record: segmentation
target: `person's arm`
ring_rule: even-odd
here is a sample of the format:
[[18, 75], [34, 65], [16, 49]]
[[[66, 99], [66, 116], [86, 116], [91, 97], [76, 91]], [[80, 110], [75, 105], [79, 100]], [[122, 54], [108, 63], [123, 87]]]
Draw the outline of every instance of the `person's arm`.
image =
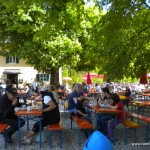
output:
[[44, 109], [43, 108], [43, 112], [47, 112], [52, 110], [56, 108], [56, 107], [55, 103], [51, 100], [47, 103], [48, 107]]
[[113, 106], [108, 106], [113, 109], [118, 109], [120, 107], [120, 103], [119, 102]]
[[12, 101], [12, 104], [8, 106], [7, 107], [4, 103], [6, 102], [4, 100], [3, 102], [0, 106], [0, 115], [2, 118], [14, 116], [14, 107], [15, 107], [17, 103], [15, 99], [13, 103]]
[[82, 111], [78, 110], [77, 111], [78, 113], [83, 116], [87, 116], [87, 114], [84, 114]]

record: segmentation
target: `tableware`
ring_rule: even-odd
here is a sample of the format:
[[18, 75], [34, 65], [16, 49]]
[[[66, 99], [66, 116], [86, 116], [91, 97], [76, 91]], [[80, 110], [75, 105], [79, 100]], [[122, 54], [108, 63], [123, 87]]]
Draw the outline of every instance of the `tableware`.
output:
[[32, 109], [32, 107], [31, 106], [27, 106], [27, 111], [31, 111]]
[[26, 105], [22, 105], [22, 108], [26, 108]]
[[16, 107], [14, 108], [15, 112], [16, 112], [20, 110], [20, 107]]

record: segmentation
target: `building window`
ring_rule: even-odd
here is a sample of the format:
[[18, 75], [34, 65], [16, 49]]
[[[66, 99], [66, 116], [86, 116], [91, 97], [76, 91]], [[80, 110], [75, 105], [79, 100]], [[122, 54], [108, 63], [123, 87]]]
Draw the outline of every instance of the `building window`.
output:
[[50, 75], [48, 74], [38, 74], [36, 75], [37, 81], [38, 81], [40, 82], [45, 81], [49, 82], [50, 80]]
[[7, 56], [6, 59], [6, 63], [9, 64], [14, 64], [19, 63], [19, 58], [15, 56]]

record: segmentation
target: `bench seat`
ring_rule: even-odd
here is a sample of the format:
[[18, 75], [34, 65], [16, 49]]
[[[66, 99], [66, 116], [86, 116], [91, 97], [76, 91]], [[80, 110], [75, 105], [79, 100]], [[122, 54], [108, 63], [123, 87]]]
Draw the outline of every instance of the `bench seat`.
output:
[[0, 124], [0, 133], [4, 133], [4, 139], [5, 149], [7, 149], [7, 145], [5, 133], [7, 128], [9, 127], [9, 124]]
[[134, 117], [135, 118], [138, 119], [138, 124], [139, 122], [139, 120], [146, 122], [147, 124], [146, 129], [147, 127], [146, 135], [145, 140], [146, 138], [146, 142], [148, 142], [149, 131], [150, 117], [144, 116], [145, 115], [141, 115], [134, 113], [130, 112], [126, 112], [125, 115], [128, 117], [132, 117], [132, 121]]
[[130, 120], [125, 119], [122, 123], [123, 124], [125, 128], [124, 129], [124, 142], [126, 146], [127, 142], [127, 131], [128, 129], [132, 129], [134, 133], [133, 137], [134, 135], [134, 144], [136, 140], [135, 141], [136, 135], [136, 129], [140, 127], [141, 127], [141, 125], [137, 123]]
[[50, 148], [52, 148], [52, 140], [53, 132], [59, 132], [60, 142], [60, 148], [62, 148], [62, 134], [63, 128], [62, 123], [58, 123], [58, 124], [49, 125], [48, 128], [48, 129], [50, 133]]
[[90, 135], [91, 130], [93, 129], [93, 125], [86, 120], [84, 119], [79, 118], [75, 115], [74, 115], [70, 117], [71, 119], [71, 130], [72, 128], [72, 119], [74, 121], [78, 128], [78, 142], [80, 146], [81, 144], [81, 130], [85, 130], [88, 131], [88, 135]]

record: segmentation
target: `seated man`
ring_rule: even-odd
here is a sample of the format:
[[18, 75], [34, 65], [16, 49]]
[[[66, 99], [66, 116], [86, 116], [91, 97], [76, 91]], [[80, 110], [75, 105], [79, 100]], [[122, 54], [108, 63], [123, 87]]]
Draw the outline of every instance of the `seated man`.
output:
[[[4, 94], [0, 99], [0, 123], [5, 123], [10, 125], [8, 129], [6, 131], [6, 139], [7, 143], [12, 143], [12, 141], [11, 137], [13, 134], [14, 133], [18, 130], [18, 118], [15, 114], [14, 108], [17, 106], [19, 106], [18, 102], [17, 104], [17, 99], [16, 99], [18, 95], [17, 90], [16, 88], [9, 88], [7, 92], [6, 90], [5, 96]], [[22, 127], [25, 123], [25, 122], [21, 117], [21, 119], [20, 123], [21, 121], [20, 127]]]

